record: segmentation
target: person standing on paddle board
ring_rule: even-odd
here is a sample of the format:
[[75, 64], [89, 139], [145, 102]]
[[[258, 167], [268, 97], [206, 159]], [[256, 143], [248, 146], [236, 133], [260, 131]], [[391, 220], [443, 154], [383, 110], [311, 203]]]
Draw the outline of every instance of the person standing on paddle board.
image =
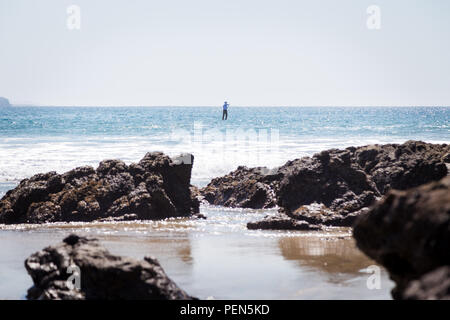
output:
[[222, 120], [227, 120], [228, 113], [227, 110], [229, 105], [227, 101], [225, 101], [223, 107], [223, 113]]

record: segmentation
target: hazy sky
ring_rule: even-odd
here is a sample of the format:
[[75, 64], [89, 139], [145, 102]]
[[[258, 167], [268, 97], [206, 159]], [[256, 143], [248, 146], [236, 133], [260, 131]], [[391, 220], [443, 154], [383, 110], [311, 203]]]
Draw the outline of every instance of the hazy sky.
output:
[[[225, 99], [234, 105], [450, 105], [450, 0], [339, 0], [220, 0], [134, 0], [130, 1], [94, 0], [0, 0], [0, 95], [9, 98], [12, 103], [29, 103], [45, 105], [221, 105]], [[377, 4], [381, 10], [381, 30], [369, 30], [366, 25], [368, 5]], [[81, 8], [81, 30], [67, 29], [67, 7], [74, 4]]]

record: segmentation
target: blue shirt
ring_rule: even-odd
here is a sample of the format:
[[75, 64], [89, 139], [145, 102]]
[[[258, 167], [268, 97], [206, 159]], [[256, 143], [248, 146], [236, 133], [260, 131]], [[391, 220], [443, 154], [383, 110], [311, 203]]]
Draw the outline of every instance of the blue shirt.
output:
[[227, 110], [229, 104], [227, 103], [226, 102], [223, 106], [223, 110]]

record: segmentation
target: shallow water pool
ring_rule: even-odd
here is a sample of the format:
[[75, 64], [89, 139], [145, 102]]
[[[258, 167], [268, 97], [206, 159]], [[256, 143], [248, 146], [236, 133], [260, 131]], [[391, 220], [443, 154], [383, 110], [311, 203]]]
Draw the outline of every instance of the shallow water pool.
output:
[[274, 214], [275, 210], [232, 209], [202, 205], [201, 212], [207, 216], [207, 220], [173, 219], [162, 221], [99, 223], [60, 223], [37, 225], [0, 226], [0, 299], [23, 299], [32, 282], [24, 267], [24, 261], [30, 254], [49, 245], [58, 243], [71, 232], [96, 237], [113, 253], [142, 259], [146, 255], [157, 257], [166, 272], [176, 283], [190, 294], [203, 299], [211, 298], [220, 299], [390, 299], [390, 291], [393, 286], [385, 270], [381, 268], [380, 289], [368, 289], [367, 282], [371, 274], [364, 272], [367, 267], [376, 264], [357, 249], [349, 228], [335, 228], [320, 232], [288, 231], [255, 231], [246, 229], [246, 222], [262, 218], [265, 214]]

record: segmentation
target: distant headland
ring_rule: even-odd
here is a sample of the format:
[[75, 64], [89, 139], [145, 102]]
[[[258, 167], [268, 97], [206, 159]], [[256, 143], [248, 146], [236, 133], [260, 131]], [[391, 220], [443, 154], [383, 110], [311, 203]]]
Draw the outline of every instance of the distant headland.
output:
[[9, 107], [12, 105], [9, 102], [9, 100], [3, 97], [0, 97], [0, 107]]

